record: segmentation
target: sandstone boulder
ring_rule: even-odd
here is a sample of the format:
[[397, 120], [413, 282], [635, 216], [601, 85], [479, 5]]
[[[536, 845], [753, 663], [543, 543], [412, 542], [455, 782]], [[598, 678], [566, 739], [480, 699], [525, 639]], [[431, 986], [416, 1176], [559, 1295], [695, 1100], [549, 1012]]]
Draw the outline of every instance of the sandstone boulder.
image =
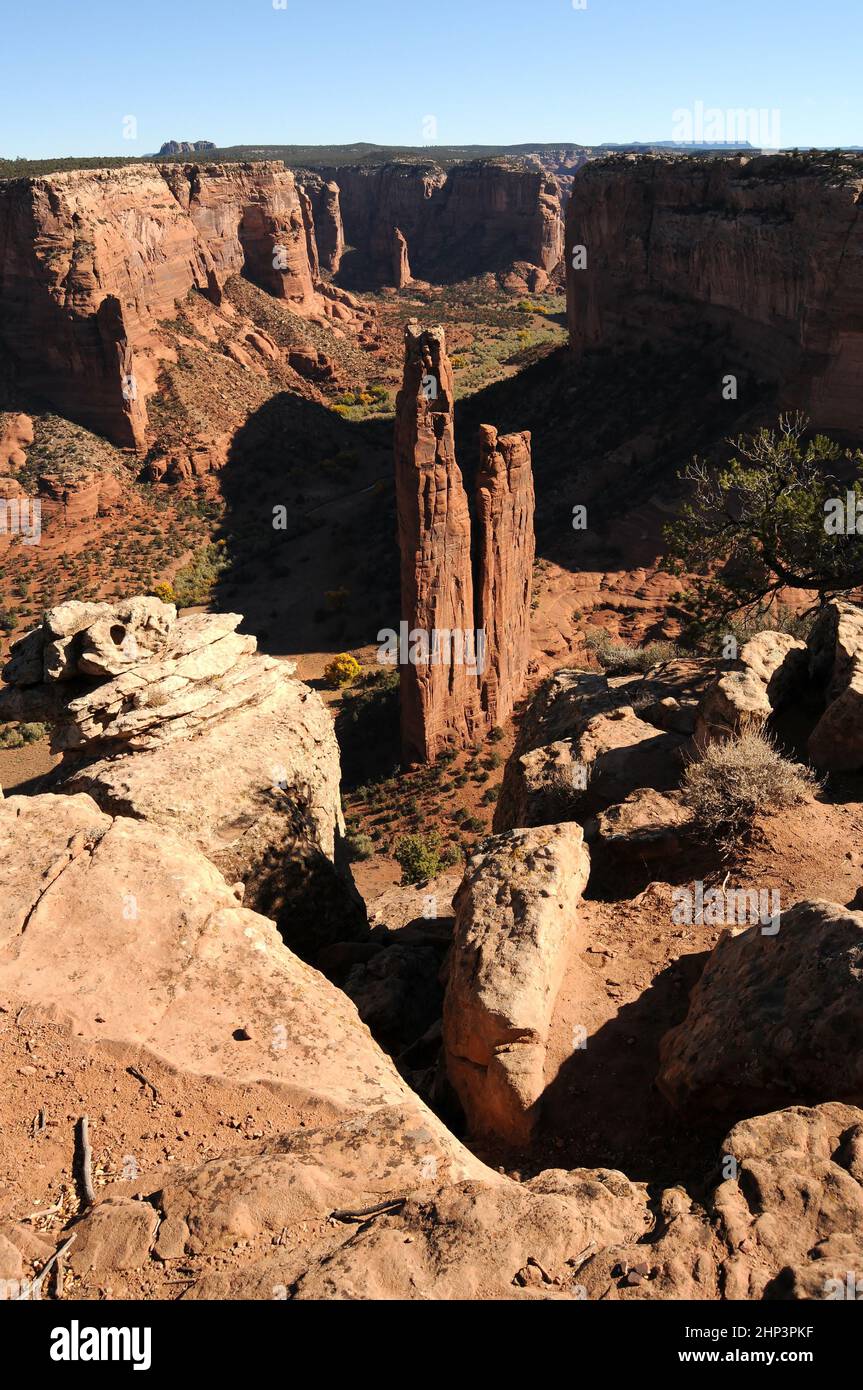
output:
[[664, 791], [673, 789], [680, 777], [680, 752], [685, 740], [679, 735], [662, 731], [640, 718], [630, 706], [624, 705], [585, 720], [579, 734], [509, 759], [494, 821], [496, 832], [518, 825], [548, 824], [565, 820], [583, 820], [596, 811], [624, 800], [634, 790], [648, 787]]
[[486, 840], [470, 862], [454, 902], [456, 919], [444, 1013], [444, 1043], [449, 1077], [461, 1101], [472, 1130], [523, 1143], [530, 1135], [544, 1087], [545, 1056], [552, 1011], [576, 929], [578, 906], [589, 875], [589, 859], [580, 828], [573, 824], [512, 831]]
[[863, 609], [847, 602], [835, 601], [825, 606], [809, 635], [810, 673], [813, 679], [825, 692], [826, 708], [809, 738], [808, 751], [813, 764], [827, 772], [856, 772], [863, 766]]
[[622, 803], [610, 807], [598, 816], [598, 838], [600, 843], [617, 857], [638, 860], [667, 859], [681, 852], [686, 828], [692, 816], [681, 801], [679, 793], [659, 793], [650, 788], [640, 788], [630, 794]]
[[731, 738], [747, 729], [763, 727], [774, 713], [786, 705], [804, 681], [807, 665], [807, 645], [786, 633], [765, 631], [748, 641], [741, 650], [739, 659], [731, 670], [719, 676], [706, 693], [699, 709], [695, 732], [696, 745], [702, 747], [712, 740]]
[[782, 915], [777, 932], [771, 924], [724, 936], [709, 956], [702, 975], [691, 996], [688, 1017], [661, 1040], [658, 1086], [672, 1104], [694, 1114], [712, 1114], [726, 1120], [789, 1104], [828, 1101], [863, 1103], [863, 914], [826, 902], [802, 902]]

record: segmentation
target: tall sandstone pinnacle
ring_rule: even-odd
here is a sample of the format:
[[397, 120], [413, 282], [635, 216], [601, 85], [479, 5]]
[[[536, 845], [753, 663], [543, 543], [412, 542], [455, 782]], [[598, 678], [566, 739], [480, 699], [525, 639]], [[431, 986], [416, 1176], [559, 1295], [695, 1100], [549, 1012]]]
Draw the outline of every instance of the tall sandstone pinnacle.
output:
[[480, 426], [480, 462], [475, 491], [477, 527], [477, 628], [485, 633], [486, 657], [480, 683], [481, 708], [491, 728], [507, 718], [522, 693], [529, 655], [531, 585], [535, 548], [534, 519], [535, 501], [531, 457], [531, 439], [529, 431], [501, 437], [493, 426]]
[[[453, 375], [441, 327], [423, 331], [415, 319], [406, 325], [404, 376], [396, 407], [396, 490], [401, 569], [402, 616], [411, 631], [420, 630], [430, 635], [442, 632], [470, 632], [475, 627], [468, 499], [455, 453]], [[403, 758], [407, 762], [432, 761], [448, 743], [463, 747], [474, 740], [479, 724], [477, 672], [463, 663], [435, 664], [430, 660], [427, 665], [401, 661], [401, 721]]]
[[453, 375], [442, 327], [423, 330], [415, 319], [406, 324], [403, 386], [397, 398], [395, 447], [398, 532], [401, 557], [401, 619], [409, 634], [425, 633], [427, 661], [421, 647], [411, 643], [412, 661], [400, 651], [402, 756], [405, 764], [433, 761], [444, 749], [469, 747], [485, 731], [508, 717], [523, 687], [529, 651], [530, 590], [534, 551], [534, 501], [529, 432], [501, 437], [491, 425], [480, 427], [481, 462], [476, 482], [476, 553], [471, 553], [472, 524], [467, 494], [455, 455]]
[[396, 226], [393, 230], [393, 283], [397, 289], [403, 289], [411, 283], [412, 279], [407, 241], [400, 229]]

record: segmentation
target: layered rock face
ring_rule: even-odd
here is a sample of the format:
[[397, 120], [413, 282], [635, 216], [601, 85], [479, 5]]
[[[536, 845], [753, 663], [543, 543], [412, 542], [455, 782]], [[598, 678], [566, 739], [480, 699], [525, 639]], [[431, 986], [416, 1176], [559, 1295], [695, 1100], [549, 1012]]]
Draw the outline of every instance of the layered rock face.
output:
[[[863, 426], [863, 401], [859, 389], [863, 358], [863, 161], [851, 156], [840, 159], [772, 156], [712, 159], [706, 162], [627, 156], [590, 163], [578, 174], [567, 217], [566, 256], [569, 323], [572, 346], [578, 355], [593, 347], [632, 348], [661, 337], [702, 343], [715, 352], [718, 367], [731, 374], [742, 369], [781, 383], [783, 404], [806, 410], [817, 426], [858, 432]], [[586, 248], [587, 268], [573, 269], [573, 249]]]
[[445, 747], [465, 747], [484, 731], [507, 718], [521, 692], [527, 668], [532, 567], [534, 551], [534, 502], [529, 433], [499, 438], [493, 427], [482, 427], [482, 463], [476, 485], [477, 553], [472, 557], [472, 526], [467, 495], [455, 456], [453, 378], [442, 328], [423, 331], [415, 320], [407, 324], [404, 377], [396, 408], [396, 488], [401, 570], [401, 616], [409, 634], [423, 633], [424, 648], [414, 647], [410, 660], [400, 653], [402, 745], [405, 762], [433, 760]]
[[300, 313], [327, 315], [327, 306], [316, 293], [301, 200], [292, 174], [276, 163], [220, 166], [143, 164], [114, 170], [79, 171], [0, 183], [0, 344], [9, 358], [21, 389], [122, 446], [141, 448], [147, 431], [146, 397], [154, 387], [159, 360], [158, 321], [173, 314], [176, 304], [194, 289], [218, 302], [225, 279], [241, 271]]
[[292, 677], [293, 667], [257, 653], [255, 638], [235, 631], [242, 619], [236, 614], [192, 614], [177, 618], [176, 609], [155, 599], [139, 598], [115, 605], [71, 602], [47, 613], [41, 627], [16, 644], [5, 670], [0, 710], [5, 717], [51, 719], [55, 747], [67, 755], [58, 777], [66, 791], [86, 792], [108, 813], [143, 820], [183, 837], [245, 891], [246, 901], [273, 918], [294, 950], [311, 959], [331, 940], [347, 940], [365, 928], [365, 915], [347, 875], [336, 871], [343, 829], [339, 792], [340, 767], [332, 725], [318, 696]]
[[368, 277], [380, 283], [391, 283], [393, 227], [399, 228], [408, 242], [414, 277], [444, 283], [481, 274], [508, 270], [515, 262], [525, 262], [549, 273], [560, 261], [563, 248], [560, 190], [556, 178], [536, 162], [500, 159], [459, 164], [446, 171], [437, 164], [413, 165], [395, 163], [379, 167], [336, 168], [326, 172], [340, 190], [345, 238], [363, 260]]

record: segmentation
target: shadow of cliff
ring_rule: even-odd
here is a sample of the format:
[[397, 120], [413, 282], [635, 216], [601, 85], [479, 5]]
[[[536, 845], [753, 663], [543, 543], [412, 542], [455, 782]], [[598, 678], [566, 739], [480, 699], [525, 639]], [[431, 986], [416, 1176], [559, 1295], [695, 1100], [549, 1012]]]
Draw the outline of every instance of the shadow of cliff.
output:
[[[470, 491], [479, 463], [478, 433], [480, 424], [493, 424], [503, 433], [530, 429], [535, 486], [537, 555], [570, 570], [626, 570], [651, 563], [662, 550], [661, 526], [642, 521], [641, 513], [655, 507], [658, 498], [670, 504], [681, 494], [677, 475], [695, 453], [712, 451], [729, 437], [773, 418], [775, 393], [771, 383], [757, 380], [735, 358], [732, 347], [705, 329], [704, 340], [673, 351], [593, 352], [577, 362], [564, 346], [523, 371], [456, 403], [456, 435], [459, 461]], [[733, 402], [722, 401], [722, 374], [736, 371], [739, 379], [739, 399]], [[571, 525], [574, 505], [588, 506], [588, 530], [576, 532]], [[725, 354], [722, 371], [717, 364], [720, 348]]]
[[230, 560], [216, 591], [217, 606], [244, 613], [243, 630], [255, 633], [263, 650], [274, 655], [338, 652], [374, 643], [379, 628], [399, 624], [398, 569], [392, 459], [392, 420], [350, 423], [322, 405], [281, 392], [252, 414], [236, 434], [220, 480], [226, 506], [222, 531]]

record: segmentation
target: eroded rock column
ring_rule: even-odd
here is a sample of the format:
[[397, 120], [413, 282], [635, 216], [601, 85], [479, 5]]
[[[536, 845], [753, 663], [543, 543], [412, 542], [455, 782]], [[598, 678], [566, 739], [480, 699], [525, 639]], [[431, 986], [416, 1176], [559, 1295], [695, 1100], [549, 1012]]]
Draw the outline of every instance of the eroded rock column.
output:
[[398, 532], [401, 555], [401, 630], [410, 637], [410, 651], [400, 650], [402, 751], [405, 762], [432, 761], [446, 746], [463, 747], [474, 741], [479, 726], [477, 665], [469, 650], [475, 624], [468, 501], [455, 453], [453, 377], [442, 327], [423, 331], [415, 319], [405, 329], [405, 360], [403, 386], [397, 398], [395, 447]]
[[480, 466], [475, 488], [477, 569], [476, 624], [485, 637], [485, 658], [480, 679], [480, 705], [486, 723], [490, 728], [505, 721], [522, 693], [529, 655], [531, 586], [535, 548], [534, 525], [535, 504], [529, 431], [500, 437], [494, 426], [480, 426]]

